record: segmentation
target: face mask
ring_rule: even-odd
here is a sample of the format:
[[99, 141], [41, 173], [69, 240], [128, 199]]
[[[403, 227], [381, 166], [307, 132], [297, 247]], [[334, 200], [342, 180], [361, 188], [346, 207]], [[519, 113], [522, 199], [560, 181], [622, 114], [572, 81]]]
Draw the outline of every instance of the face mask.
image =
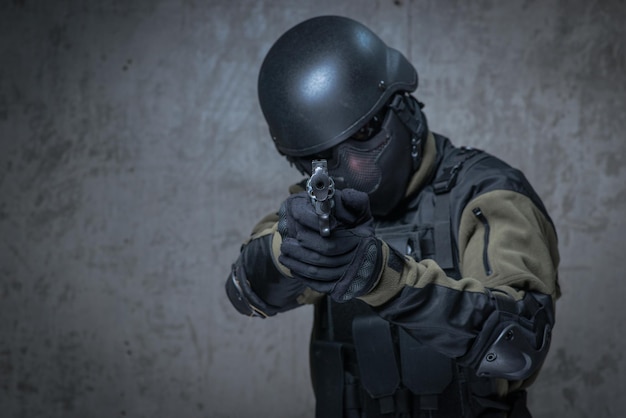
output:
[[[401, 201], [404, 196], [408, 182], [412, 174], [413, 160], [411, 156], [411, 135], [406, 127], [399, 119], [394, 111], [388, 110], [379, 128], [370, 122], [365, 130], [361, 129], [358, 134], [346, 140], [330, 150], [324, 155], [316, 156], [328, 159], [328, 170], [335, 182], [335, 188], [352, 188], [367, 193], [370, 198], [370, 205], [372, 212], [375, 216], [385, 216]], [[310, 172], [310, 159], [297, 158], [296, 165], [302, 169], [307, 167]]]

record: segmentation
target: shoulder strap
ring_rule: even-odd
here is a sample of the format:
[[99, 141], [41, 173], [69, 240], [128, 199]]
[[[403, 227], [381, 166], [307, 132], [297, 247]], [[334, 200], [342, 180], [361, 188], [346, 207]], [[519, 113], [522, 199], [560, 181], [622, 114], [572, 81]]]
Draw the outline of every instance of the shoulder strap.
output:
[[435, 252], [438, 264], [445, 270], [449, 270], [455, 268], [452, 239], [452, 233], [450, 225], [451, 217], [449, 193], [455, 185], [458, 174], [464, 163], [475, 155], [480, 151], [471, 148], [463, 147], [454, 155], [450, 158], [440, 170], [433, 183], [435, 195], [435, 209], [434, 230]]

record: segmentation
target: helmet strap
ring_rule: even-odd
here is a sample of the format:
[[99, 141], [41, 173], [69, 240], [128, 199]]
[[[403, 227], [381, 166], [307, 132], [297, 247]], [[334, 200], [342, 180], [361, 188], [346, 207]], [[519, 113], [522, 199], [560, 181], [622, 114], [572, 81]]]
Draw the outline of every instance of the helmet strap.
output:
[[397, 94], [390, 103], [389, 106], [403, 123], [411, 133], [411, 152], [413, 171], [417, 170], [421, 164], [424, 139], [427, 133], [427, 129], [424, 116], [421, 111], [423, 104], [417, 101], [413, 96], [406, 94]]

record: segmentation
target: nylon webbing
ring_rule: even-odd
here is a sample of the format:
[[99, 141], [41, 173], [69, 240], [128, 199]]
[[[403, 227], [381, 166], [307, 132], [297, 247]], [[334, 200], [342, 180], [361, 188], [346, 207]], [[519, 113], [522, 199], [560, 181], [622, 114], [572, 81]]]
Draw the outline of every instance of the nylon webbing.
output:
[[409, 97], [406, 98], [401, 95], [397, 95], [390, 104], [389, 107], [394, 110], [399, 119], [407, 126], [410, 131], [421, 139], [421, 134], [424, 128], [420, 118], [416, 116], [416, 111], [420, 111], [407, 105], [407, 101], [415, 100]]
[[449, 192], [436, 195], [436, 200], [435, 207], [436, 209], [434, 227], [434, 239], [436, 259], [440, 267], [445, 270], [454, 268], [454, 261], [452, 251], [452, 241], [450, 223], [450, 205]]
[[450, 206], [450, 192], [455, 185], [458, 174], [463, 164], [479, 151], [468, 148], [463, 148], [461, 153], [457, 155], [452, 160], [453, 164], [443, 167], [440, 173], [433, 183], [434, 190], [436, 198], [435, 203], [434, 235], [436, 260], [441, 268], [447, 270], [455, 268], [452, 243], [452, 234], [450, 224], [451, 217]]

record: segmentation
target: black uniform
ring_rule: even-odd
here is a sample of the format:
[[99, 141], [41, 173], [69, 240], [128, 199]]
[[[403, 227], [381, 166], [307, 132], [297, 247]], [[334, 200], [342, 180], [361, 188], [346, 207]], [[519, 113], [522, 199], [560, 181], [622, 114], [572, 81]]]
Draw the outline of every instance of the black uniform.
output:
[[270, 316], [307, 303], [315, 303], [315, 318], [311, 349], [311, 362], [318, 417], [528, 417], [524, 388], [534, 379], [546, 354], [554, 319], [554, 302], [558, 295], [557, 271], [558, 261], [557, 241], [553, 225], [541, 201], [521, 172], [483, 151], [455, 147], [443, 136], [429, 134], [425, 146], [423, 162], [407, 191], [408, 198], [388, 216], [374, 218], [375, 234], [383, 243], [384, 267], [374, 287], [365, 294], [343, 304], [302, 286], [277, 259], [280, 253], [280, 235], [276, 232], [278, 215], [270, 215], [259, 224], [242, 250], [227, 284], [227, 293], [236, 308], [245, 315]]
[[232, 303], [242, 314], [266, 317], [309, 303], [315, 303], [315, 318], [311, 349], [311, 362], [318, 417], [527, 417], [524, 390], [539, 370], [548, 350], [558, 289], [557, 278], [558, 255], [556, 233], [544, 206], [522, 174], [498, 159], [476, 150], [455, 148], [446, 138], [430, 133], [421, 103], [412, 94], [418, 87], [418, 73], [402, 53], [390, 47], [363, 24], [340, 16], [320, 16], [300, 23], [283, 34], [270, 49], [261, 66], [258, 83], [259, 102], [277, 150], [305, 174], [311, 175], [315, 167], [326, 167], [334, 182], [333, 208], [328, 219], [327, 206], [319, 213], [302, 187], [295, 187], [278, 212], [261, 220], [244, 246], [225, 287]]

